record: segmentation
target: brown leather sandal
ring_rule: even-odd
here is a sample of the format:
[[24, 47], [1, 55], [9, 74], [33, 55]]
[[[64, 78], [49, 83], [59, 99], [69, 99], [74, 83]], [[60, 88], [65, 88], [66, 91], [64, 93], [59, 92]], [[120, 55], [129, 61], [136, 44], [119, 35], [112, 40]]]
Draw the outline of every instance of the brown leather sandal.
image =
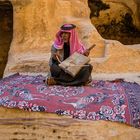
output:
[[45, 82], [47, 85], [56, 85], [56, 82], [53, 77], [48, 77]]

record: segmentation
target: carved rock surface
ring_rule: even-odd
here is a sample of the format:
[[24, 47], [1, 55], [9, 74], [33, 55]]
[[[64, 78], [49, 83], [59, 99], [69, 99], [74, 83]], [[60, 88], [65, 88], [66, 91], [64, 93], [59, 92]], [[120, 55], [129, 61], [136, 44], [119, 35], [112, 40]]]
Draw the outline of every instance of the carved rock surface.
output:
[[92, 139], [101, 140], [127, 140], [139, 140], [140, 136], [140, 130], [136, 128], [131, 127], [127, 125], [108, 121], [89, 121], [73, 119], [69, 117], [63, 116], [58, 116], [54, 114], [47, 113], [33, 112], [27, 112], [19, 110], [14, 109], [10, 109], [0, 108], [0, 139], [2, 140], [17, 139], [31, 139], [44, 140], [42, 139], [48, 140], [46, 139], [53, 140], [77, 140], [75, 139], [82, 140], [94, 140]]
[[98, 0], [100, 1], [92, 0], [88, 0], [90, 9], [91, 9], [91, 15], [90, 13], [91, 20], [93, 24], [97, 29], [102, 36], [107, 39], [111, 39], [118, 40], [124, 44], [140, 44], [140, 11], [139, 9], [140, 5], [140, 1], [138, 0]]
[[11, 0], [13, 6], [14, 12], [13, 40], [12, 41], [9, 53], [8, 62], [5, 71], [4, 76], [17, 72], [49, 72], [48, 62], [50, 53], [50, 48], [55, 37], [55, 34], [59, 28], [63, 23], [73, 23], [77, 25], [77, 29], [80, 37], [83, 43], [88, 47], [95, 43], [96, 47], [91, 51], [90, 57], [93, 58], [91, 62], [94, 66], [93, 72], [111, 73], [124, 72], [140, 72], [140, 64], [139, 66], [140, 58], [140, 49], [132, 46], [125, 46], [120, 43], [116, 41], [111, 41], [103, 39], [92, 24], [89, 18], [90, 13], [90, 9], [88, 8], [88, 4], [87, 0], [42, 0], [21, 0], [23, 1], [15, 0]]

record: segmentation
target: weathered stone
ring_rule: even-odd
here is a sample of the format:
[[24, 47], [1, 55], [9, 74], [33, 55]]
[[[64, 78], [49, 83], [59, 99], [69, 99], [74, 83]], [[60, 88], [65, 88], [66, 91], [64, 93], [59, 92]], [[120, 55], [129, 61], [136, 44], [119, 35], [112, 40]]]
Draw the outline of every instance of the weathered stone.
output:
[[93, 24], [97, 29], [102, 36], [107, 39], [113, 39], [121, 41], [124, 44], [139, 44], [140, 42], [140, 14], [139, 10], [140, 4], [139, 0], [98, 0], [100, 1], [92, 0], [88, 0], [89, 2], [89, 6], [91, 10], [91, 20]]
[[13, 8], [12, 10], [12, 4], [9, 2], [0, 1], [0, 78], [2, 77], [3, 73], [4, 70], [7, 62], [8, 54], [10, 46], [10, 45], [12, 38], [12, 33], [13, 35], [12, 28], [13, 25], [12, 22], [13, 17], [12, 12]]
[[71, 117], [61, 116], [49, 113], [31, 112], [27, 112], [19, 110], [11, 109], [0, 108], [0, 139], [5, 140], [14, 139], [31, 139], [44, 140], [42, 139], [49, 140], [77, 140], [75, 139], [82, 140], [127, 140], [139, 140], [140, 136], [140, 130], [136, 128], [131, 127], [127, 125], [108, 121], [92, 121], [73, 119]]
[[[95, 28], [91, 23], [89, 17], [89, 10], [88, 5], [86, 0], [82, 1], [78, 0], [77, 1], [73, 0], [64, 0], [66, 1], [54, 0], [49, 1], [43, 0], [39, 0], [37, 1], [31, 0], [27, 2], [26, 0], [21, 2], [14, 0], [10, 2], [12, 2], [14, 10], [14, 24], [13, 41], [12, 41], [8, 59], [8, 63], [5, 72], [5, 77], [9, 73], [22, 72], [48, 72], [49, 68], [48, 63], [50, 48], [56, 32], [63, 23], [73, 23], [77, 25], [77, 29], [83, 43], [88, 47], [95, 43], [97, 46], [91, 51], [90, 58], [96, 58], [104, 60], [102, 63], [93, 59], [94, 61], [90, 62], [94, 65], [94, 72], [112, 73], [121, 72], [119, 71], [126, 72], [139, 72], [140, 70], [139, 62], [140, 58], [139, 55], [140, 51], [139, 49], [129, 48], [117, 42], [104, 40], [99, 34]], [[115, 64], [116, 60], [120, 63]], [[81, 7], [80, 9], [77, 7]], [[135, 64], [135, 66], [131, 64]], [[105, 52], [108, 51], [108, 53]]]

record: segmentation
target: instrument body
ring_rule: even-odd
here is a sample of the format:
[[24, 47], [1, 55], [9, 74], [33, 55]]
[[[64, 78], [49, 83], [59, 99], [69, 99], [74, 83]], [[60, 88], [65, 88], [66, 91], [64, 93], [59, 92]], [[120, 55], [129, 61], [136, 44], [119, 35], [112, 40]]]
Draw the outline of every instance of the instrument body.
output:
[[74, 77], [77, 75], [75, 74], [79, 74], [78, 73], [81, 69], [82, 67], [87, 66], [89, 65], [85, 65], [90, 61], [90, 58], [81, 54], [80, 54], [76, 52], [74, 53], [69, 57], [59, 64], [60, 67], [67, 73]]

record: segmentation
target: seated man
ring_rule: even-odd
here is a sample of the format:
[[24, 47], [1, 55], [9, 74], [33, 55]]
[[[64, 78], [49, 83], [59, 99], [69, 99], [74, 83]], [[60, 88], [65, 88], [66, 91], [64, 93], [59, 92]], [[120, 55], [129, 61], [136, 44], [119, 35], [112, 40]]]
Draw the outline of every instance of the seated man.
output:
[[50, 66], [51, 77], [48, 77], [46, 81], [47, 84], [50, 85], [56, 85], [72, 86], [85, 85], [88, 81], [89, 83], [89, 78], [91, 78], [92, 65], [88, 64], [88, 66], [84, 67], [83, 65], [82, 69], [79, 72], [75, 77], [73, 77], [61, 69], [59, 66], [60, 61], [63, 61], [75, 52], [77, 52], [87, 56], [89, 55], [89, 50], [85, 49], [85, 47], [79, 42], [77, 34], [75, 30], [76, 26], [72, 24], [64, 24], [61, 28], [56, 35], [56, 38], [52, 46], [51, 51], [51, 56], [49, 64]]

